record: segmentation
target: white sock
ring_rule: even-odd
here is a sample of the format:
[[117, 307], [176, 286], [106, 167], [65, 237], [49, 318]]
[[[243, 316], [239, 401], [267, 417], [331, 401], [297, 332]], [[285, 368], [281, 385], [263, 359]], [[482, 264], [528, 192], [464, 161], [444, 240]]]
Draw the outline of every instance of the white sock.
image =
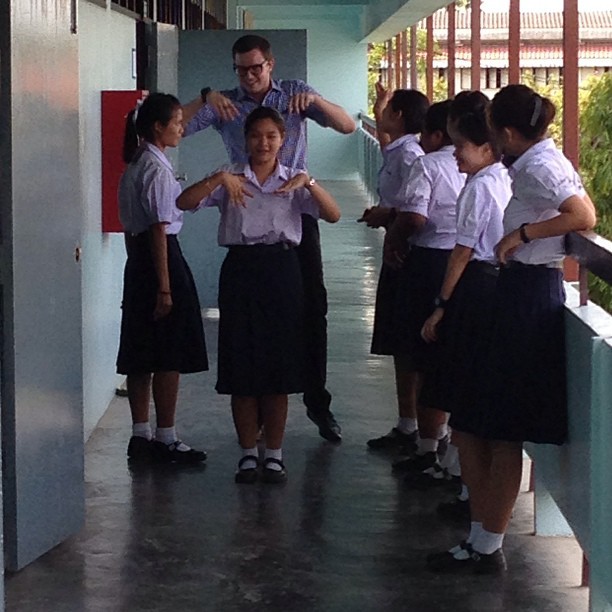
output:
[[502, 547], [504, 537], [505, 533], [498, 533], [490, 532], [482, 528], [476, 540], [471, 544], [476, 552], [483, 554], [491, 554]]
[[471, 523], [470, 532], [468, 537], [466, 541], [467, 543], [472, 545], [476, 540], [482, 531], [482, 522], [472, 521]]
[[171, 444], [177, 440], [176, 429], [175, 426], [163, 428], [157, 427], [155, 437], [156, 440], [168, 445]]
[[449, 444], [446, 452], [440, 463], [440, 466], [446, 469], [449, 474], [453, 476], [461, 476], [461, 470], [459, 462], [458, 448], [455, 445]]
[[463, 482], [462, 484], [462, 488], [458, 498], [459, 501], [467, 501], [469, 498], [469, 491], [467, 486]]
[[[250, 459], [243, 462], [240, 469], [257, 469], [257, 463], [254, 459]], [[251, 449], [245, 448], [242, 449], [243, 456], [249, 456], [258, 457], [258, 450], [256, 447]]]
[[418, 447], [415, 455], [423, 455], [428, 452], [436, 452], [438, 445], [438, 439], [426, 439], [420, 438], [418, 441]]
[[[273, 458], [282, 461], [282, 449], [270, 449], [266, 448], [264, 455], [264, 461], [269, 458]], [[274, 462], [271, 462], [266, 465], [267, 469], [278, 471], [282, 470], [281, 466]]]
[[443, 423], [445, 424], [440, 425], [438, 429], [437, 438], [439, 440], [447, 436], [449, 432], [448, 423]]
[[398, 417], [397, 429], [403, 433], [408, 434], [415, 432], [418, 428], [418, 423], [416, 418], [404, 417]]
[[132, 435], [136, 437], [141, 437], [151, 441], [152, 437], [152, 431], [149, 421], [141, 423], [134, 423], [132, 426]]

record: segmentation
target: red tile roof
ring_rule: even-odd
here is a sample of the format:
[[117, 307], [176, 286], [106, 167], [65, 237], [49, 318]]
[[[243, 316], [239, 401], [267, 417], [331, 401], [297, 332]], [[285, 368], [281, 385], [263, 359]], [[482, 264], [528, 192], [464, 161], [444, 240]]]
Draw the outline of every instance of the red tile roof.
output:
[[[527, 66], [532, 64], [545, 65], [548, 61], [550, 66], [563, 65], [563, 49], [561, 45], [547, 44], [531, 44], [521, 43], [520, 52], [520, 63]], [[612, 66], [612, 40], [608, 43], [584, 42], [579, 45], [579, 61], [598, 60], [598, 66]], [[482, 45], [481, 52], [481, 66], [486, 68], [488, 63], [504, 62], [507, 66], [508, 60], [508, 44]], [[459, 45], [456, 49], [455, 58], [459, 61], [471, 62], [471, 49], [469, 45]], [[435, 53], [434, 62], [447, 63], [447, 53], [446, 48], [441, 48]]]
[[[530, 13], [524, 12], [521, 16], [521, 29], [535, 29], [539, 30], [562, 29], [563, 25], [563, 12]], [[579, 27], [587, 29], [612, 29], [612, 10], [606, 11], [582, 12], [579, 16]], [[481, 29], [486, 30], [500, 30], [508, 28], [509, 15], [507, 12], [495, 13], [481, 12]], [[457, 10], [456, 17], [457, 29], [470, 29], [471, 17], [471, 9]], [[446, 9], [442, 9], [433, 14], [434, 29], [448, 29], [448, 17]], [[425, 27], [425, 21], [421, 21], [420, 27]]]

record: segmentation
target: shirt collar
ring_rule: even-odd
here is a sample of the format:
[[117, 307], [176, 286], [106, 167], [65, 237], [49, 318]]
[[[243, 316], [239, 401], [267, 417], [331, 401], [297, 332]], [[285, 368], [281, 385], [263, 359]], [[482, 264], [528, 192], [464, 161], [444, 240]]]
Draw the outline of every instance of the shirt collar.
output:
[[385, 151], [390, 151], [396, 148], [403, 146], [405, 143], [413, 141], [413, 142], [418, 144], [418, 137], [414, 134], [406, 134], [390, 143], [385, 147]]
[[535, 157], [545, 151], [555, 147], [552, 138], [547, 138], [531, 146], [527, 151], [526, 151], [510, 166], [509, 171], [512, 178], [521, 170]]
[[146, 150], [150, 151], [153, 155], [159, 159], [166, 167], [173, 171], [172, 165], [169, 160], [163, 152], [163, 151], [153, 144], [149, 142], [145, 142], [144, 146]]
[[[240, 101], [249, 100], [254, 101], [250, 94], [249, 94], [240, 86], [237, 88], [238, 92], [237, 99]], [[278, 81], [274, 79], [271, 79], [271, 84], [270, 91], [266, 92], [266, 96], [273, 90], [277, 91], [281, 91], [281, 89]]]
[[[284, 182], [290, 178], [289, 175], [288, 168], [277, 161], [277, 164], [272, 174], [268, 177], [267, 182], [273, 179], [279, 180]], [[252, 183], [259, 186], [259, 183], [255, 174], [251, 168], [249, 163], [247, 163], [242, 166], [244, 176]]]

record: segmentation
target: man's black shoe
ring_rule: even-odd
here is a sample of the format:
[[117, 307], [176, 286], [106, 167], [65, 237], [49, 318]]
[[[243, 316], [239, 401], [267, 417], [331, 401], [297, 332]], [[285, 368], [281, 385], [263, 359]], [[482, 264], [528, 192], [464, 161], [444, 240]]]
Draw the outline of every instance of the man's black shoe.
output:
[[316, 413], [308, 409], [306, 413], [310, 420], [318, 426], [320, 436], [329, 441], [334, 442], [340, 442], [342, 439], [341, 432], [341, 428], [331, 411], [328, 409], [324, 411]]

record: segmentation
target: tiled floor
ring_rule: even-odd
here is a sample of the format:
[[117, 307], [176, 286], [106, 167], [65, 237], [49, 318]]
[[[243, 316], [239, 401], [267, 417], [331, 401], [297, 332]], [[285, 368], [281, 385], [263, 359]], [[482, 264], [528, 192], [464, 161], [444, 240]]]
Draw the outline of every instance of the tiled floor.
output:
[[[364, 441], [372, 434], [381, 434], [392, 425], [395, 408], [391, 362], [368, 355], [373, 304], [380, 256], [381, 234], [355, 222], [366, 201], [357, 183], [327, 183], [341, 203], [345, 216], [338, 225], [322, 227], [330, 313], [329, 387], [334, 394], [333, 409], [344, 428], [343, 444], [335, 446], [320, 439], [297, 398], [292, 398], [285, 447], [289, 481], [284, 487], [234, 485], [233, 474], [239, 454], [226, 398], [214, 394], [214, 372], [183, 377], [178, 423], [186, 441], [209, 450], [209, 464], [203, 469], [128, 469], [125, 453], [129, 432], [128, 400], [116, 398], [86, 447], [87, 520], [82, 532], [7, 580], [7, 611], [48, 612], [166, 611], [171, 612], [287, 611], [534, 612], [586, 612], [588, 591], [579, 587], [581, 553], [573, 540], [532, 537], [531, 494], [522, 492], [506, 544], [509, 572], [502, 578], [437, 576], [424, 570], [423, 554], [457, 542], [464, 532], [443, 523], [434, 512], [444, 493], [409, 492], [390, 472], [390, 458], [367, 452]], [[215, 319], [205, 320], [211, 353], [214, 357]]]

